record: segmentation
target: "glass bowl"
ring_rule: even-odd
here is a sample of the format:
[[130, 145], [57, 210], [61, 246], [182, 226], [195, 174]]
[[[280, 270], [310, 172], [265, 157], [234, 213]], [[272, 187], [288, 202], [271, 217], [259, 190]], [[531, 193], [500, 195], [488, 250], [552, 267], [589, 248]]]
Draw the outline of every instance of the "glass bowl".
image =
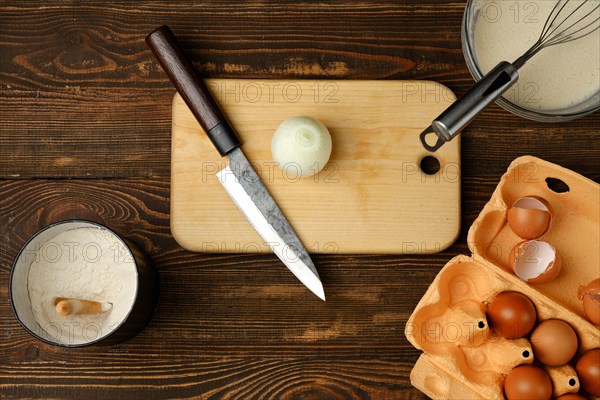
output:
[[[513, 114], [532, 120], [546, 122], [554, 122], [578, 118], [592, 113], [600, 109], [600, 83], [599, 90], [586, 100], [569, 107], [560, 109], [544, 110], [536, 110], [523, 107], [512, 102], [505, 97], [501, 97], [496, 100], [496, 103]], [[484, 9], [486, 2], [479, 0], [467, 0], [467, 2], [462, 22], [461, 37], [463, 53], [469, 70], [475, 81], [479, 81], [484, 75], [477, 61], [476, 47], [474, 45], [474, 35], [475, 27]], [[505, 60], [511, 62], [516, 60]], [[542, 20], [546, 18], [540, 17]]]

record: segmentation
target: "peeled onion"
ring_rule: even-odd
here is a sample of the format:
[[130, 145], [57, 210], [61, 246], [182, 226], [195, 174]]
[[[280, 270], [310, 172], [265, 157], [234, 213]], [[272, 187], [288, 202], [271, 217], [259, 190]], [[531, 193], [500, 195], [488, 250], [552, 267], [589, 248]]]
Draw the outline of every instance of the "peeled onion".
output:
[[322, 170], [327, 163], [330, 157], [332, 148], [332, 142], [330, 134], [327, 128], [319, 121], [307, 116], [297, 116], [286, 120], [278, 127], [273, 136], [272, 141], [272, 154], [274, 161], [278, 164], [281, 169], [285, 171], [288, 177], [307, 177], [315, 174]]

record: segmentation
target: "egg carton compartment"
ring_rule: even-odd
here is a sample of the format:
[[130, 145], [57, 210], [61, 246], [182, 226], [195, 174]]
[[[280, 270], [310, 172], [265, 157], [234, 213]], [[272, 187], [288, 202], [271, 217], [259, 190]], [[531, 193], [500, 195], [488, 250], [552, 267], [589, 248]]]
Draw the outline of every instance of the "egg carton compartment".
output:
[[[568, 170], [532, 157], [521, 157], [513, 162], [488, 203], [469, 231], [469, 244], [473, 256], [460, 255], [449, 261], [438, 274], [417, 306], [406, 325], [405, 334], [411, 344], [423, 352], [411, 373], [411, 383], [433, 399], [504, 399], [503, 384], [507, 373], [516, 366], [534, 362], [534, 354], [527, 338], [510, 340], [497, 335], [489, 328], [485, 313], [487, 305], [497, 294], [506, 291], [520, 292], [529, 298], [536, 308], [538, 321], [554, 318], [567, 322], [575, 331], [579, 340], [577, 357], [586, 351], [600, 346], [600, 329], [585, 319], [577, 294], [578, 288], [599, 277], [598, 185]], [[514, 275], [508, 263], [508, 255], [512, 246], [522, 240], [512, 233], [506, 223], [506, 212], [516, 199], [532, 194], [547, 199], [553, 210], [553, 222], [549, 231], [542, 239], [554, 245], [564, 258], [564, 269], [555, 281], [541, 285], [531, 285]], [[566, 393], [576, 393], [579, 389], [577, 375], [571, 365], [546, 369], [553, 383], [554, 397]], [[555, 193], [546, 185], [546, 177], [559, 179], [570, 187], [568, 192]], [[517, 178], [525, 176], [523, 171], [528, 171], [525, 182]], [[563, 241], [561, 233], [570, 237]], [[577, 221], [581, 221], [584, 227], [578, 227]], [[498, 250], [494, 253], [489, 252], [492, 247]], [[535, 174], [531, 174], [530, 168], [535, 168]], [[573, 219], [569, 223], [562, 219]]]
[[550, 282], [531, 286], [539, 293], [555, 300], [571, 311], [585, 318], [578, 294], [579, 288], [600, 277], [600, 186], [591, 180], [562, 167], [534, 157], [524, 156], [513, 161], [488, 202], [470, 228], [467, 240], [471, 251], [512, 274], [509, 264], [509, 254], [514, 245], [522, 241], [507, 224], [507, 213], [515, 201], [524, 196], [537, 196], [545, 200], [549, 205], [552, 217], [550, 229], [539, 239], [554, 246], [562, 261], [562, 269], [557, 278]]

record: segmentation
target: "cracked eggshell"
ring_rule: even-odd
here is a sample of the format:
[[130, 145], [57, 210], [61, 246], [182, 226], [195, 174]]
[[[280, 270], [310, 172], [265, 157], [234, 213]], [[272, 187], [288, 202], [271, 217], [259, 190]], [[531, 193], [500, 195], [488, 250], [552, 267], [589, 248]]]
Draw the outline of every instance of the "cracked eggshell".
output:
[[595, 325], [600, 326], [600, 279], [597, 279], [590, 282], [587, 286], [583, 286], [579, 288], [578, 296], [583, 305], [584, 312], [588, 320]]
[[552, 218], [550, 208], [548, 204], [544, 199], [534, 196], [522, 197], [515, 201], [508, 211], [507, 218], [508, 224], [512, 231], [518, 236], [526, 240], [537, 239], [546, 233], [550, 227]]
[[523, 241], [514, 246], [509, 255], [509, 265], [516, 276], [530, 284], [540, 284], [549, 282], [553, 280], [559, 275], [562, 265], [560, 255], [553, 246], [546, 242], [534, 240]]

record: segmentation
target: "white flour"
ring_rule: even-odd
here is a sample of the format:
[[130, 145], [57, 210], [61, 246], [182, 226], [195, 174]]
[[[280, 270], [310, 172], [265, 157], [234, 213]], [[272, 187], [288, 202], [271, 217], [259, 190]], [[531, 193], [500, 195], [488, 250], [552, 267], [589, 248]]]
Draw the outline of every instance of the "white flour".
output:
[[[532, 110], [556, 111], [582, 103], [600, 91], [600, 33], [596, 32], [579, 40], [546, 48], [535, 55], [520, 69], [518, 82], [503, 95], [508, 100], [524, 108]], [[477, 63], [484, 74], [488, 72], [502, 60], [513, 62], [537, 40], [541, 33], [545, 22], [556, 2], [548, 0], [481, 0], [480, 5], [481, 9], [473, 34], [473, 45]], [[600, 10], [595, 10], [595, 17], [600, 17]], [[573, 7], [582, 3], [574, 2]]]
[[[43, 331], [42, 335], [50, 340], [68, 344], [80, 344], [90, 342], [105, 336], [115, 329], [127, 315], [134, 302], [137, 289], [137, 273], [133, 260], [126, 247], [107, 230], [100, 227], [96, 228], [86, 227], [69, 230], [61, 233], [42, 245], [36, 254], [28, 275], [28, 290], [34, 316]], [[113, 303], [112, 310], [99, 314], [58, 316], [55, 311], [54, 301], [56, 297], [78, 298]]]

